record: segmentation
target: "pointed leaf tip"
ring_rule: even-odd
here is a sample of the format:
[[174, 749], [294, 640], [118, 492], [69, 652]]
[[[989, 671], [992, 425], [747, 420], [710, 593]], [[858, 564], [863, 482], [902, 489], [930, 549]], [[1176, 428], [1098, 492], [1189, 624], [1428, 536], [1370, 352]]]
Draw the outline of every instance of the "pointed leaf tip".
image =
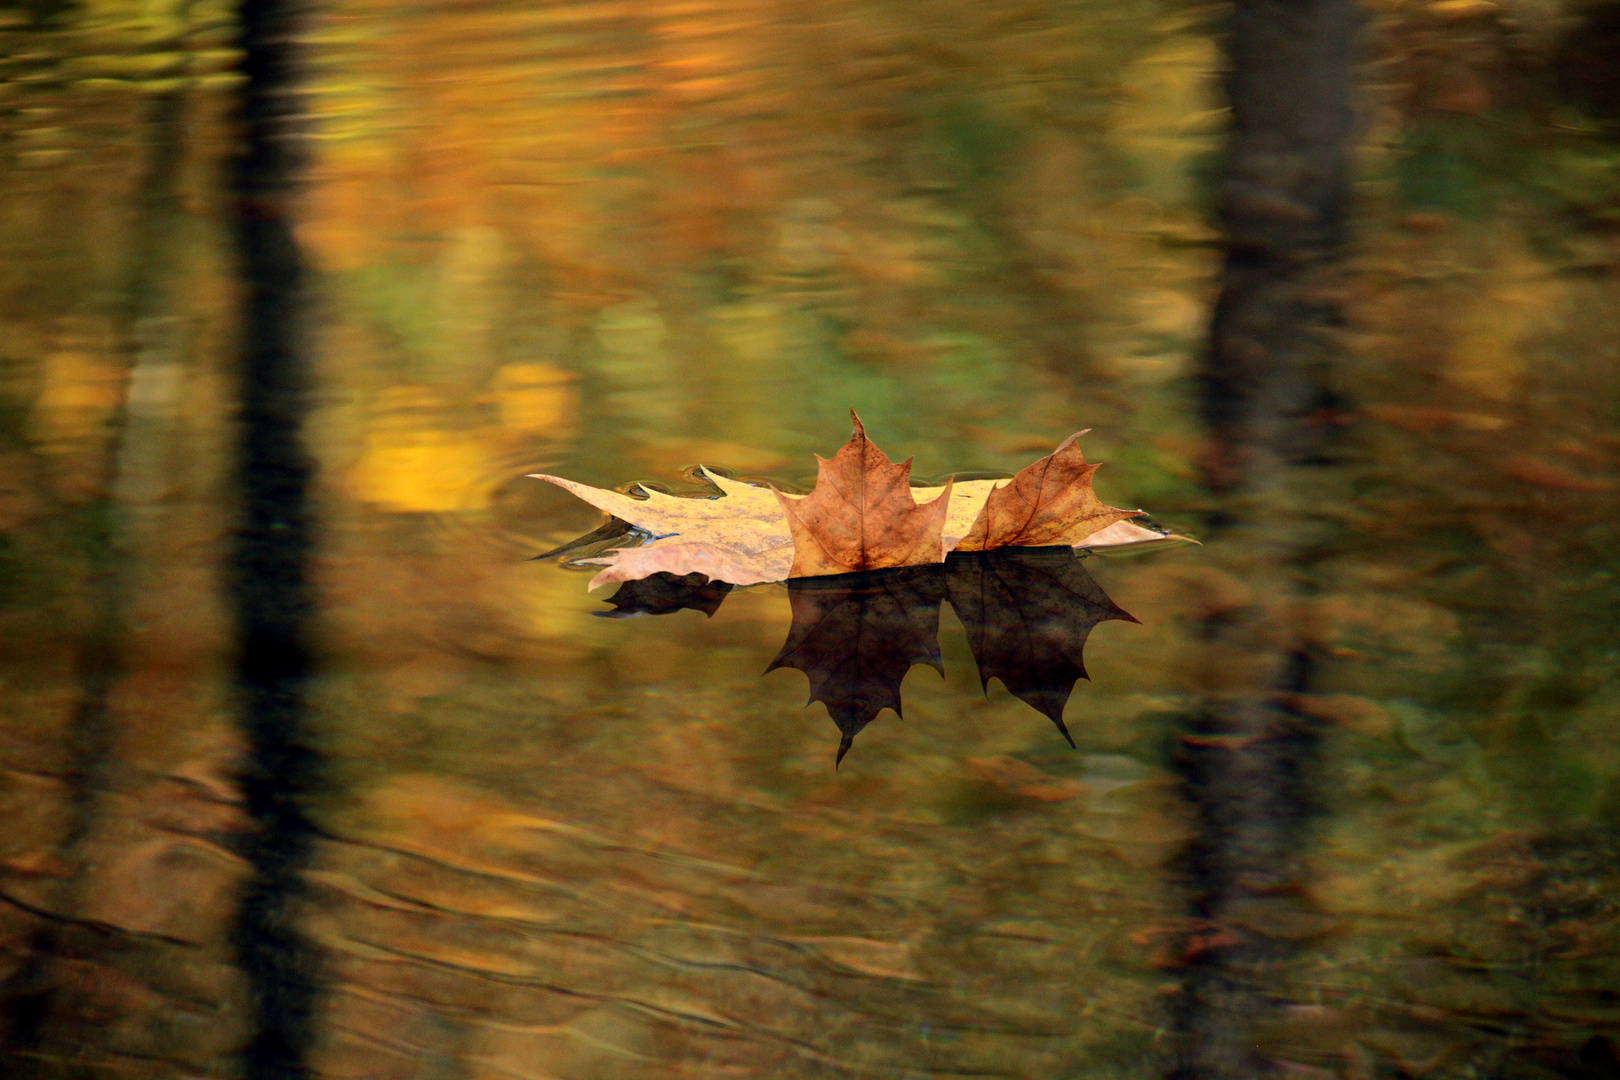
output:
[[1100, 502], [1092, 489], [1091, 477], [1098, 466], [1086, 463], [1076, 444], [1087, 428], [1068, 437], [1050, 454], [1024, 468], [1008, 482], [991, 490], [970, 530], [954, 549], [963, 552], [989, 550], [1006, 546], [1036, 547], [1074, 544], [1122, 520], [1137, 516], [1137, 512], [1108, 507]]
[[943, 534], [952, 486], [948, 483], [935, 500], [919, 506], [909, 484], [911, 461], [895, 464], [868, 437], [852, 409], [855, 430], [848, 441], [831, 459], [818, 457], [817, 485], [807, 496], [791, 501], [777, 494], [793, 538], [794, 556], [790, 578], [817, 576], [941, 562], [944, 556]]

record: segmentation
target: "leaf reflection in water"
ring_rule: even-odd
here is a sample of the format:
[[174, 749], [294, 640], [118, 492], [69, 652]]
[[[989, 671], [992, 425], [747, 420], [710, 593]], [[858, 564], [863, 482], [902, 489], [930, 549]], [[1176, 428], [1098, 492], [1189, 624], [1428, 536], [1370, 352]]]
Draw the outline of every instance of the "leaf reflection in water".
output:
[[1072, 547], [1005, 547], [989, 551], [953, 553], [944, 568], [949, 600], [964, 625], [983, 685], [997, 677], [1010, 692], [1051, 719], [1072, 747], [1075, 743], [1063, 721], [1063, 711], [1077, 679], [1088, 678], [1081, 653], [1091, 628], [1108, 620], [1139, 621], [1115, 605], [1086, 570]]
[[699, 573], [680, 575], [660, 571], [648, 577], [625, 582], [607, 602], [614, 605], [614, 610], [593, 612], [596, 616], [608, 618], [632, 618], [641, 616], [666, 614], [685, 609], [698, 610], [711, 617], [734, 586], [727, 582], [712, 580]]
[[841, 733], [835, 765], [841, 762], [855, 737], [885, 706], [902, 716], [900, 684], [912, 665], [924, 662], [944, 674], [937, 638], [939, 607], [944, 597], [942, 566], [935, 564], [796, 579], [789, 586], [793, 622], [781, 651], [766, 670], [789, 667], [804, 671], [810, 683], [810, 701], [823, 701]]
[[[788, 584], [793, 619], [786, 642], [766, 671], [795, 667], [809, 678], [810, 702], [823, 701], [841, 734], [835, 763], [841, 763], [857, 735], [886, 707], [902, 715], [901, 683], [912, 665], [925, 664], [944, 671], [937, 636], [940, 603], [948, 599], [964, 626], [983, 686], [998, 678], [1009, 692], [1050, 718], [1071, 746], [1075, 745], [1062, 716], [1076, 681], [1087, 677], [1082, 651], [1092, 627], [1107, 620], [1139, 621], [1113, 603], [1085, 568], [1075, 549], [1061, 545], [952, 553], [944, 563], [796, 579]], [[616, 618], [663, 614], [689, 608], [713, 615], [733, 587], [700, 574], [660, 574], [624, 584], [610, 600], [616, 610], [595, 614]]]

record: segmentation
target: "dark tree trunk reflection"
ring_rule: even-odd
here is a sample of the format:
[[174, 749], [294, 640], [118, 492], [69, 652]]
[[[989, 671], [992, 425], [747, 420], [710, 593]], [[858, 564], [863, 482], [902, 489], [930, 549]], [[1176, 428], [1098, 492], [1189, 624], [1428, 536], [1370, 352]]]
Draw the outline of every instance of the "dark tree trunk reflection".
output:
[[1333, 378], [1334, 330], [1340, 319], [1331, 284], [1344, 245], [1353, 123], [1352, 74], [1359, 19], [1351, 0], [1239, 0], [1230, 15], [1226, 85], [1232, 124], [1219, 197], [1227, 252], [1203, 370], [1202, 411], [1207, 430], [1206, 482], [1221, 499], [1213, 526], [1253, 594], [1247, 608], [1208, 619], [1202, 629], [1213, 656], [1231, 649], [1261, 658], [1247, 681], [1212, 693], [1203, 712], [1189, 720], [1176, 755], [1200, 829], [1184, 862], [1191, 884], [1191, 909], [1179, 1016], [1182, 1078], [1240, 1078], [1276, 1071], [1254, 1047], [1269, 1004], [1267, 981], [1292, 952], [1290, 928], [1300, 925], [1302, 857], [1312, 811], [1309, 781], [1318, 743], [1310, 722], [1287, 708], [1288, 696], [1308, 691], [1314, 662], [1310, 645], [1286, 614], [1311, 588], [1312, 564], [1323, 537], [1311, 506], [1328, 495], [1318, 477], [1331, 462], [1340, 405]]
[[313, 467], [301, 438], [308, 407], [307, 268], [293, 232], [295, 201], [305, 163], [301, 145], [299, 83], [301, 5], [291, 0], [246, 0], [241, 9], [245, 83], [239, 117], [242, 140], [235, 179], [239, 269], [243, 290], [238, 473], [242, 503], [232, 580], [239, 652], [237, 674], [243, 727], [249, 743], [243, 786], [248, 811], [257, 827], [244, 852], [256, 873], [243, 898], [235, 935], [254, 1003], [256, 1030], [242, 1063], [248, 1080], [283, 1080], [307, 1075], [317, 983], [313, 952], [297, 923], [314, 832], [305, 807], [320, 764], [305, 735], [312, 662], [308, 632], [313, 610], [308, 573], [312, 534], [308, 494]]
[[[106, 796], [120, 788], [119, 730], [111, 703], [128, 668], [126, 655], [134, 574], [133, 534], [140, 524], [122, 498], [135, 484], [147, 435], [125, 392], [107, 426], [112, 435], [101, 454], [92, 498], [79, 513], [79, 555], [87, 575], [85, 622], [75, 661], [75, 699], [63, 741], [64, 780], [70, 797], [55, 855], [63, 869], [43, 906], [30, 912], [42, 920], [24, 961], [0, 986], [0, 998], [8, 1007], [10, 1026], [0, 1044], [8, 1076], [49, 1075], [48, 1061], [82, 1039], [73, 977], [65, 972], [76, 964], [116, 966], [118, 954], [142, 947], [119, 929], [82, 917], [95, 861], [86, 855], [87, 844], [107, 813]], [[172, 292], [184, 257], [180, 249], [184, 218], [178, 179], [185, 141], [186, 103], [181, 95], [167, 92], [152, 99], [143, 126], [149, 134], [138, 186], [133, 194], [135, 215], [116, 317], [129, 387], [141, 385], [152, 368], [172, 363]]]

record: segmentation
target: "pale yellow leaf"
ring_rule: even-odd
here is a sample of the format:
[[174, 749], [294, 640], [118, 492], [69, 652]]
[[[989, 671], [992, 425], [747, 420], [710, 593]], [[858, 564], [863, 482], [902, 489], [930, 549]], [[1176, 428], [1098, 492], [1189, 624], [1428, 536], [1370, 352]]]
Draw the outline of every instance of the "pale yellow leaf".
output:
[[1148, 529], [1127, 520], [1117, 522], [1090, 535], [1074, 545], [1077, 550], [1110, 550], [1138, 549], [1150, 546], [1162, 546], [1182, 542], [1198, 544], [1190, 537]]

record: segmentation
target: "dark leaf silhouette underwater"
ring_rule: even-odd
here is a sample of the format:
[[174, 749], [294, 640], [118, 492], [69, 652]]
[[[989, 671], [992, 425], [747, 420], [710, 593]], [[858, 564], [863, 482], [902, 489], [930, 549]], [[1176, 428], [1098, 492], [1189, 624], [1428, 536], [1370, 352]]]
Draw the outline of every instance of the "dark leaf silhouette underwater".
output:
[[[841, 762], [857, 734], [885, 707], [901, 715], [900, 683], [913, 664], [926, 664], [944, 673], [937, 637], [940, 604], [948, 599], [964, 626], [983, 686], [996, 677], [1013, 694], [1050, 718], [1071, 746], [1075, 745], [1063, 721], [1063, 710], [1077, 680], [1087, 677], [1081, 652], [1091, 628], [1106, 620], [1138, 621], [1109, 600], [1070, 545], [1061, 545], [950, 553], [943, 563], [798, 578], [788, 583], [793, 620], [786, 642], [767, 670], [794, 668], [808, 676], [811, 702], [822, 701], [841, 732], [836, 761]], [[679, 575], [666, 572], [624, 583], [610, 601], [615, 610], [595, 613], [607, 617], [666, 614], [689, 608], [713, 615], [732, 587], [696, 573]]]
[[614, 604], [614, 610], [593, 612], [597, 616], [611, 618], [628, 618], [644, 615], [668, 614], [685, 609], [695, 609], [711, 617], [733, 587], [730, 583], [711, 580], [701, 573], [678, 575], [661, 571], [646, 578], [625, 582], [606, 602]]

